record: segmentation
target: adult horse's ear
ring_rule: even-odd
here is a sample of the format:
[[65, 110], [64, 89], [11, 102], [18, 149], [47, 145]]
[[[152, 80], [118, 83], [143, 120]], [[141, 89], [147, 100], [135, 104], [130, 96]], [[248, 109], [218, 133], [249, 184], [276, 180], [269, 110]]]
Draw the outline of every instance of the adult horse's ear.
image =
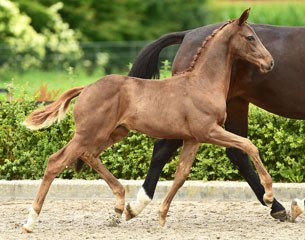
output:
[[240, 17], [238, 21], [238, 25], [241, 26], [248, 18], [250, 10], [250, 8], [249, 8], [245, 10]]

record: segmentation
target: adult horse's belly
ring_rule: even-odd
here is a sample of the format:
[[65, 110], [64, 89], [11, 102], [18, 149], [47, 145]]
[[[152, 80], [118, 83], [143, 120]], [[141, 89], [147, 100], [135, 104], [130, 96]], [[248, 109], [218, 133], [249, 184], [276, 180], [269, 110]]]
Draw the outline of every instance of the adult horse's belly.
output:
[[255, 73], [254, 75], [248, 83], [248, 86], [242, 86], [240, 89], [240, 96], [244, 99], [266, 110], [275, 114], [290, 118], [301, 119], [305, 119], [305, 66], [302, 72], [295, 72], [289, 73], [290, 71], [286, 69], [281, 68], [276, 72], [269, 74], [271, 75], [262, 76], [261, 77], [259, 73]]

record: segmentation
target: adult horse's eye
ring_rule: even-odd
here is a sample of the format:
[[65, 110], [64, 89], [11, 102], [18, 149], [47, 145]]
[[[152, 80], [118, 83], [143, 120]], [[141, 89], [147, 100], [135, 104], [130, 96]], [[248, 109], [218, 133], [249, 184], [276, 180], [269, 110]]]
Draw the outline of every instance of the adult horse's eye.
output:
[[245, 38], [249, 41], [254, 41], [255, 40], [254, 36], [246, 36]]

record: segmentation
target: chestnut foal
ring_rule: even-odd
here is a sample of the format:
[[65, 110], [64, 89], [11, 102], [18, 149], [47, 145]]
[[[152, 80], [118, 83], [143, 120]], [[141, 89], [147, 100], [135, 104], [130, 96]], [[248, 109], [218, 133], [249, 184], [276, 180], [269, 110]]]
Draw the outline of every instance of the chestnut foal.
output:
[[[266, 73], [273, 68], [273, 58], [263, 45], [253, 30], [246, 22], [250, 10], [245, 10], [239, 19], [233, 20], [228, 22], [215, 31], [205, 40], [195, 56], [191, 67], [186, 71], [170, 78], [158, 81], [142, 79], [118, 75], [109, 75], [85, 87], [74, 88], [67, 91], [55, 102], [41, 109], [35, 110], [26, 120], [24, 124], [32, 130], [46, 127], [63, 118], [72, 99], [79, 95], [74, 107], [75, 135], [69, 143], [49, 158], [43, 179], [34, 202], [30, 210], [27, 223], [22, 227], [28, 232], [32, 231], [50, 186], [57, 174], [80, 158], [100, 174], [110, 187], [116, 197], [115, 211], [120, 218], [125, 206], [125, 193], [124, 188], [120, 183], [104, 166], [98, 158], [99, 154], [108, 147], [119, 141], [126, 136], [130, 130], [136, 130], [142, 133], [158, 138], [183, 139], [183, 146], [173, 184], [159, 209], [159, 223], [164, 226], [171, 201], [188, 176], [191, 167], [200, 143], [210, 143], [225, 147], [234, 147], [242, 150], [251, 156], [265, 190], [264, 201], [270, 207], [273, 201], [272, 180], [262, 163], [257, 148], [247, 139], [226, 131], [221, 127], [226, 118], [226, 102], [230, 81], [232, 63], [237, 59], [243, 59], [255, 64], [260, 68], [261, 72]], [[127, 219], [141, 211], [141, 206], [128, 205], [126, 212]], [[143, 201], [146, 205], [150, 201], [144, 197]]]

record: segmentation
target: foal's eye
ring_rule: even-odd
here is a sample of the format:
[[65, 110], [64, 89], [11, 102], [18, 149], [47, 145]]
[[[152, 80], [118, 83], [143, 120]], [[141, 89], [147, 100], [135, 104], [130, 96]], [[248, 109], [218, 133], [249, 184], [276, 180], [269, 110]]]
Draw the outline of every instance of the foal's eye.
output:
[[254, 41], [255, 40], [254, 36], [246, 36], [245, 38], [249, 41]]

